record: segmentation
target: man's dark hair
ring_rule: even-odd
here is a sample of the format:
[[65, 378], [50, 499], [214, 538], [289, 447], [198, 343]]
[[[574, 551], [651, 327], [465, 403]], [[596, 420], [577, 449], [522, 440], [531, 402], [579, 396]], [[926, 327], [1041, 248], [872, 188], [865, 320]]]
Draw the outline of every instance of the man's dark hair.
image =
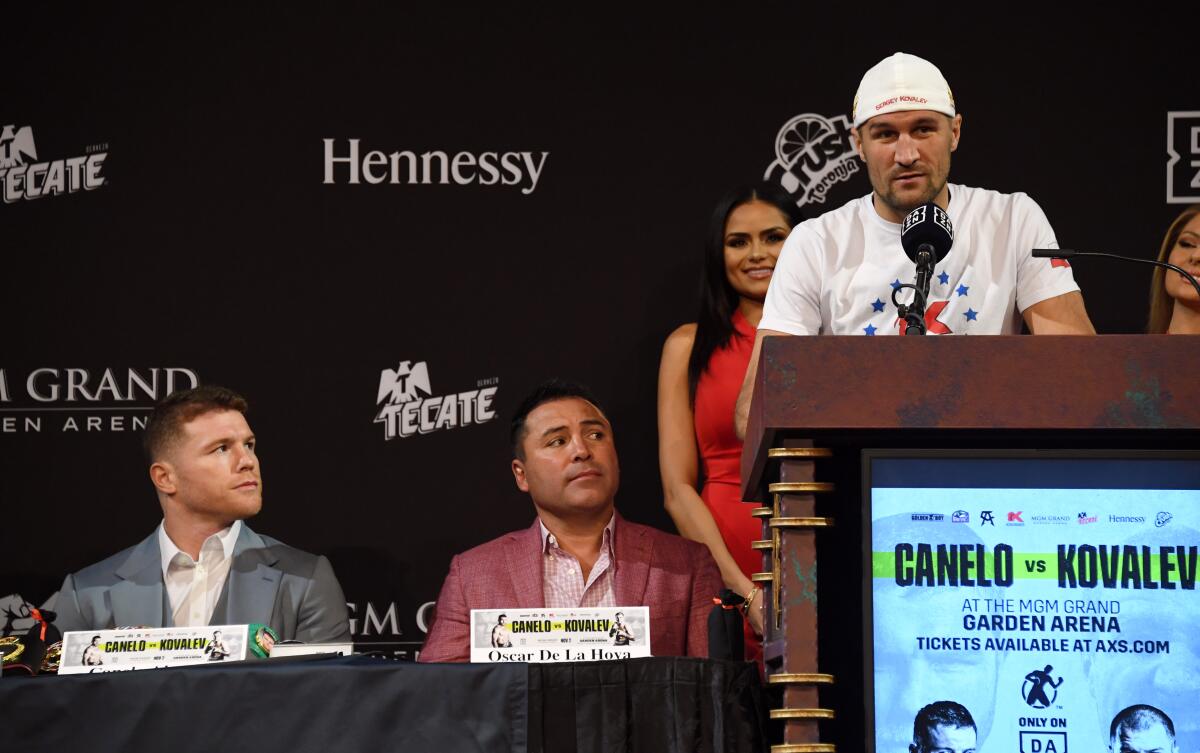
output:
[[520, 460], [524, 460], [523, 442], [527, 433], [525, 424], [528, 414], [544, 403], [561, 399], [576, 398], [583, 399], [595, 406], [600, 413], [606, 415], [603, 408], [588, 388], [578, 383], [554, 378], [540, 384], [520, 402], [512, 418], [510, 430], [510, 440], [514, 457]]
[[204, 414], [211, 412], [233, 410], [245, 414], [249, 408], [247, 401], [240, 395], [228, 389], [213, 385], [206, 385], [190, 389], [175, 391], [157, 403], [147, 422], [143, 437], [143, 445], [149, 462], [153, 463], [160, 459], [169, 446], [181, 436], [183, 425]]
[[930, 745], [930, 733], [938, 726], [944, 726], [956, 728], [970, 727], [977, 732], [976, 724], [970, 712], [961, 704], [951, 701], [938, 701], [927, 705], [918, 712], [914, 720], [913, 742], [919, 751], [924, 751]]
[[1148, 729], [1156, 725], [1164, 726], [1174, 741], [1175, 732], [1172, 720], [1164, 712], [1157, 708], [1146, 704], [1137, 704], [1120, 711], [1113, 719], [1110, 726], [1110, 740], [1116, 739], [1119, 733], [1123, 729], [1139, 731]]

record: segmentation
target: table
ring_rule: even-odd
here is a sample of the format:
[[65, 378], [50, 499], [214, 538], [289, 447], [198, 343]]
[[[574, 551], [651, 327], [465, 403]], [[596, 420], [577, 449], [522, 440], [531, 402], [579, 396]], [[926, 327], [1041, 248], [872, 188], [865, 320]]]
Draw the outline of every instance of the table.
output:
[[766, 704], [755, 664], [674, 657], [566, 664], [414, 664], [362, 656], [306, 661], [272, 661], [73, 676], [0, 678], [0, 750], [118, 752], [243, 750], [256, 752], [339, 753], [346, 751], [506, 751], [532, 753], [567, 751], [739, 752], [766, 750]]

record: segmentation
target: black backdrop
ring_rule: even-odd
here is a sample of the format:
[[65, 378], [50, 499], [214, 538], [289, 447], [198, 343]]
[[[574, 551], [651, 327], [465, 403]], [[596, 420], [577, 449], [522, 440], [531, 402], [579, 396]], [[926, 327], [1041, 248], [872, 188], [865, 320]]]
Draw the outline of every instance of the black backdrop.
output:
[[[656, 451], [655, 384], [660, 346], [670, 329], [692, 318], [702, 241], [711, 205], [728, 186], [760, 179], [774, 160], [781, 129], [797, 115], [845, 115], [862, 72], [897, 48], [926, 56], [943, 68], [966, 121], [951, 180], [1006, 191], [1025, 190], [1045, 208], [1063, 246], [1152, 256], [1178, 206], [1167, 202], [1169, 138], [1183, 156], [1180, 193], [1187, 195], [1195, 113], [1200, 107], [1194, 60], [1170, 19], [1063, 17], [993, 9], [982, 19], [967, 13], [777, 4], [565, 18], [512, 7], [484, 14], [447, 7], [357, 13], [337, 7], [307, 14], [281, 4], [224, 12], [205, 7], [9, 19], [0, 124], [32, 129], [37, 163], [105, 153], [99, 188], [0, 204], [0, 504], [0, 590], [43, 604], [67, 573], [144, 537], [160, 520], [132, 426], [151, 400], [96, 391], [107, 368], [124, 392], [130, 368], [145, 380], [171, 366], [247, 394], [266, 478], [265, 510], [251, 525], [299, 547], [329, 554], [355, 611], [357, 639], [421, 642], [418, 609], [435, 598], [451, 554], [532, 521], [531, 505], [511, 482], [505, 436], [511, 407], [535, 382], [555, 373], [588, 382], [608, 405], [622, 461], [621, 508], [629, 518], [670, 529], [661, 501]], [[355, 138], [365, 152], [548, 152], [534, 191], [520, 185], [349, 183], [343, 164], [325, 184], [324, 139], [343, 157]], [[496, 419], [388, 441], [375, 417], [382, 371], [424, 362], [434, 397], [495, 386]], [[1135, 332], [1144, 326], [1149, 275], [1142, 270], [1079, 262], [1075, 272], [1100, 332]], [[812, 216], [870, 190], [862, 170], [802, 209]], [[86, 370], [85, 393], [67, 397], [68, 368]], [[58, 399], [41, 402], [28, 393], [28, 378], [39, 390], [62, 384]]]

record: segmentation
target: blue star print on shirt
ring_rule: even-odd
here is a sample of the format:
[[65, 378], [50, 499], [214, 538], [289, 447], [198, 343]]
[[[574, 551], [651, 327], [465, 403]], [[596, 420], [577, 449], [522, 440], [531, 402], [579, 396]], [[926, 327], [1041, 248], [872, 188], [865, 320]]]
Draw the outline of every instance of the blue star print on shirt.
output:
[[956, 290], [957, 296], [964, 296], [968, 295], [969, 287], [961, 284]]
[[885, 305], [881, 299], [877, 298], [871, 305], [875, 312], [883, 312]]
[[939, 282], [944, 285], [949, 283], [949, 276], [947, 272], [942, 272], [938, 277]]
[[968, 321], [977, 321], [977, 315], [979, 313], [970, 308], [969, 307], [967, 311], [964, 315]]
[[868, 336], [874, 336], [877, 330], [877, 329], [874, 325], [868, 324], [869, 325], [863, 329], [864, 333]]

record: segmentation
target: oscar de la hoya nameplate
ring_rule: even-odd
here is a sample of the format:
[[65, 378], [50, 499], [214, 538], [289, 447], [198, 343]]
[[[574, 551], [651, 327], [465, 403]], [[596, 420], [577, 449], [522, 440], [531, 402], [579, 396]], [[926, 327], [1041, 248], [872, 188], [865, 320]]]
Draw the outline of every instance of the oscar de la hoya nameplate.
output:
[[471, 610], [472, 636], [471, 662], [517, 661], [522, 662], [564, 662], [610, 660], [651, 656], [649, 607], [633, 607], [603, 607], [576, 609], [509, 609]]
[[71, 674], [132, 670], [245, 660], [249, 625], [222, 625], [218, 626], [156, 628], [138, 628], [86, 631], [68, 631], [64, 636], [59, 674]]

